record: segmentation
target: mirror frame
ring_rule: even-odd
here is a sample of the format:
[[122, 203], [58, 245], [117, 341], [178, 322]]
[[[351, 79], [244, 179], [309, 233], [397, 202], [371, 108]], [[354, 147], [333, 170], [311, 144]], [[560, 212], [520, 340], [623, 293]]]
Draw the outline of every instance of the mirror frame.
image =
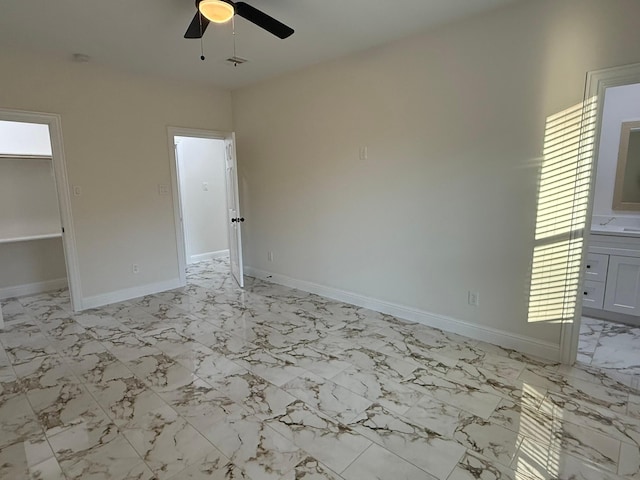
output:
[[631, 121], [622, 123], [619, 149], [612, 208], [613, 210], [630, 211], [640, 211], [640, 202], [627, 202], [623, 201], [623, 194], [624, 184], [627, 162], [628, 151], [631, 131], [640, 131], [640, 121]]

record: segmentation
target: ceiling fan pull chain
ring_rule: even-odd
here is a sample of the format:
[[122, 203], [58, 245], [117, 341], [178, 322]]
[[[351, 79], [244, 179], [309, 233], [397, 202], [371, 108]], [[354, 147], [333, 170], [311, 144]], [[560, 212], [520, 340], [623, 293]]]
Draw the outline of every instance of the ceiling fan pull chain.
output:
[[[233, 58], [235, 59], [237, 58], [236, 51], [236, 39], [235, 34], [236, 36], [235, 29], [235, 20], [233, 16], [231, 20], [232, 24], [232, 28], [233, 48]], [[238, 67], [236, 66], [238, 65], [236, 61], [234, 61], [234, 67]]]
[[203, 62], [205, 60], [203, 42], [203, 33], [202, 19], [202, 15], [198, 12], [197, 14], [199, 18], [200, 30], [201, 55], [200, 58]]

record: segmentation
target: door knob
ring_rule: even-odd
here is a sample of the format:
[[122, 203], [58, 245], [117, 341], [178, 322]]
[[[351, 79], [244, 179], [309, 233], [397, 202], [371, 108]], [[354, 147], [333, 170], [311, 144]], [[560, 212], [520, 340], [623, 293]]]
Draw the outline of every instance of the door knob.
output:
[[232, 224], [234, 222], [243, 222], [245, 221], [244, 217], [241, 217], [237, 218], [232, 218], [231, 220]]

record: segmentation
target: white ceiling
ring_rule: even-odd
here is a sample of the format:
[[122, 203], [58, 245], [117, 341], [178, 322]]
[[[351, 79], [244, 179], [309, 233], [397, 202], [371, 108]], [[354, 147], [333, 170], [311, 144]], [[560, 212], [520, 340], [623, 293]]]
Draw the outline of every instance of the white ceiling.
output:
[[184, 40], [183, 35], [195, 12], [194, 0], [3, 0], [0, 4], [0, 46], [38, 51], [61, 55], [80, 53], [90, 55], [91, 61], [127, 71], [185, 80], [233, 89], [328, 59], [342, 56], [396, 39], [462, 17], [509, 3], [516, 0], [247, 0], [248, 3], [294, 28], [295, 32], [289, 39], [281, 40], [239, 17], [235, 17], [236, 54], [250, 61], [236, 68], [223, 61], [234, 54], [231, 24], [210, 25], [204, 37], [205, 62], [200, 60], [200, 40]]

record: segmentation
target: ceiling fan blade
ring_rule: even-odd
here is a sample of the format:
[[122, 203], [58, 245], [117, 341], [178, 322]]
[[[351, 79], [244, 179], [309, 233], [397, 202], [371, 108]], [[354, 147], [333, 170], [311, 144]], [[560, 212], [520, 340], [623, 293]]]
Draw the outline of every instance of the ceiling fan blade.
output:
[[235, 2], [235, 8], [236, 14], [255, 24], [276, 36], [283, 39], [288, 37], [294, 33], [293, 29], [261, 11], [243, 2]]
[[210, 22], [206, 17], [205, 17], [198, 11], [193, 18], [183, 38], [192, 39], [197, 39], [201, 38]]

